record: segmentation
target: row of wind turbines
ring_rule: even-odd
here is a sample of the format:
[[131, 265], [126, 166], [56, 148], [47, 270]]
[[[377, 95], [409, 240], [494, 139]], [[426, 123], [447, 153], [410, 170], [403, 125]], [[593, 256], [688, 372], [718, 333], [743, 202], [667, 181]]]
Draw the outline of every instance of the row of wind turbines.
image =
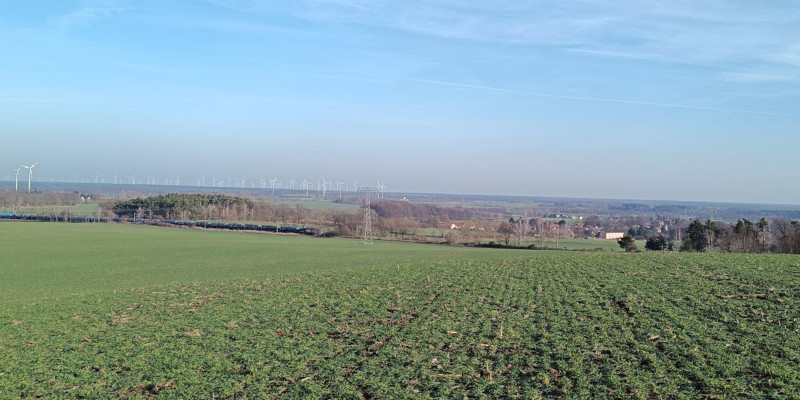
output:
[[[282, 180], [276, 177], [271, 179], [259, 178], [258, 187], [251, 180], [249, 188], [271, 189], [273, 197], [277, 189], [298, 190], [296, 186], [297, 181], [292, 177], [284, 188]], [[329, 181], [325, 178], [320, 179], [313, 182], [303, 178], [302, 187], [308, 197], [313, 189], [324, 198], [328, 192], [333, 190], [334, 181]], [[227, 180], [213, 177], [210, 180], [210, 187], [226, 187], [247, 188], [247, 182], [243, 177], [242, 179], [236, 178], [232, 180], [229, 176]], [[338, 181], [335, 183], [340, 199], [344, 190], [350, 192], [357, 192], [359, 187], [357, 182], [353, 181], [352, 191], [350, 188], [350, 182]], [[208, 179], [204, 176], [191, 181], [190, 186], [193, 182], [197, 187], [209, 187], [207, 184]], [[387, 186], [379, 179], [375, 187], [382, 197]], [[167, 178], [164, 182], [164, 185], [174, 185], [179, 186], [180, 176], [173, 181]], [[156, 185], [156, 177], [148, 177], [146, 181], [148, 185]], [[135, 176], [131, 176], [127, 178], [129, 184], [136, 184], [139, 182]], [[121, 183], [115, 174], [114, 179], [114, 184]]]
[[[292, 177], [284, 188], [282, 179], [276, 178], [269, 179], [259, 178], [259, 189], [271, 189], [273, 197], [277, 189], [298, 190], [296, 186], [297, 181]], [[302, 183], [302, 190], [306, 191], [306, 196], [309, 196], [313, 187], [316, 186], [316, 192], [321, 194], [323, 199], [329, 190], [333, 190], [333, 181], [329, 181], [325, 178], [315, 181], [310, 181], [307, 179], [303, 179]], [[337, 181], [335, 184], [340, 197], [342, 197], [343, 190], [349, 192], [356, 192], [358, 189], [358, 183], [354, 180], [352, 191], [350, 188], [350, 183], [345, 181]], [[217, 180], [214, 176], [211, 180], [211, 187], [232, 187], [230, 176], [227, 181], [227, 186], [224, 179]], [[237, 178], [234, 180], [236, 188], [246, 188], [246, 180]], [[205, 175], [196, 180], [196, 187], [207, 187]], [[379, 179], [376, 187], [382, 195], [386, 187], [382, 180]], [[253, 182], [250, 182], [252, 188], [257, 188]]]
[[[307, 198], [315, 185], [316, 192], [321, 193], [321, 197], [324, 198], [329, 190], [333, 190], [333, 181], [328, 181], [325, 177], [320, 180], [312, 181], [303, 178], [302, 185], [302, 190], [305, 190]], [[28, 170], [28, 192], [31, 192], [31, 184], [33, 176], [33, 169], [39, 163], [34, 163], [29, 166], [22, 164], [20, 168], [12, 169], [15, 173], [15, 191], [18, 191], [19, 172], [24, 168]], [[273, 197], [275, 195], [275, 191], [283, 186], [281, 180], [276, 177], [272, 179], [260, 178], [260, 189], [271, 189]], [[336, 181], [336, 190], [341, 199], [343, 188], [351, 192], [349, 182], [341, 181]], [[384, 195], [384, 192], [387, 187], [382, 180], [378, 179], [375, 188], [382, 199]], [[225, 184], [225, 179], [212, 178], [212, 187], [220, 187]], [[206, 179], [205, 176], [196, 180], [196, 186], [201, 187], [206, 187]], [[174, 184], [180, 186], [180, 176], [173, 180], [165, 180], [164, 185]], [[296, 190], [295, 186], [296, 182], [292, 177], [285, 189]], [[240, 181], [237, 177], [236, 182], [236, 187], [245, 188], [245, 178]], [[137, 180], [136, 175], [128, 177], [128, 184], [136, 184]], [[156, 177], [147, 177], [147, 184], [156, 185]], [[115, 173], [114, 178], [114, 184], [122, 183], [122, 181]], [[359, 187], [357, 182], [353, 180], [353, 192], [358, 191]], [[231, 187], [231, 178], [227, 178], [227, 187]], [[251, 183], [252, 188], [256, 186]], [[269, 187], [266, 186], [268, 181]]]
[[20, 168], [12, 169], [15, 173], [15, 191], [18, 191], [19, 172], [24, 168], [28, 170], [28, 192], [31, 193], [31, 183], [33, 175], [33, 168], [39, 163], [34, 163], [29, 166], [22, 164]]
[[[333, 181], [327, 181], [324, 177], [320, 180], [314, 181], [308, 181], [307, 179], [303, 179], [302, 184], [302, 188], [306, 193], [306, 197], [309, 197], [310, 192], [315, 185], [317, 193], [321, 193], [321, 197], [324, 199], [328, 190], [333, 190]], [[342, 197], [342, 191], [345, 186], [347, 191], [351, 191], [349, 188], [349, 182], [337, 181], [336, 184], [336, 189], [340, 198]], [[279, 178], [268, 179], [272, 193], [274, 197], [276, 188], [281, 188], [281, 182]], [[386, 187], [382, 180], [378, 180], [376, 188], [380, 193], [380, 197], [383, 198], [384, 191]], [[296, 182], [294, 178], [291, 178], [287, 187], [290, 190], [296, 190], [295, 185]], [[357, 192], [359, 187], [357, 182], [354, 180], [352, 192]], [[261, 188], [265, 190], [267, 180], [261, 179]]]

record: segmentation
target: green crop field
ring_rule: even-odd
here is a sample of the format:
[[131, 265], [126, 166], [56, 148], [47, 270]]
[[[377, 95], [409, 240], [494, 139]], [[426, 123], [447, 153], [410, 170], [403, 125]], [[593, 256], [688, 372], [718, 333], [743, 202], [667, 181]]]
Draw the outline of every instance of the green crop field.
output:
[[358, 240], [330, 239], [241, 232], [196, 230], [125, 224], [91, 224], [0, 222], [0, 238], [5, 249], [0, 270], [0, 304], [45, 299], [161, 284], [209, 283], [224, 279], [264, 277], [277, 274], [365, 266], [385, 266], [415, 262], [486, 257], [502, 258], [508, 253], [490, 249], [467, 249], [444, 246], [421, 246], [407, 243], [378, 241], [368, 247]]
[[459, 248], [401, 243], [378, 243], [368, 247], [355, 241], [122, 225], [80, 225], [33, 223], [0, 223], [3, 256], [0, 270], [0, 398], [419, 398], [776, 398], [800, 398], [800, 257], [779, 255], [549, 252]]
[[[577, 239], [570, 238], [566, 239], [559, 239], [557, 243], [555, 239], [550, 239], [547, 243], [547, 248], [554, 248], [574, 250], [592, 250], [615, 251], [624, 251], [619, 245], [616, 240], [588, 239]], [[533, 240], [531, 241], [527, 241], [526, 244], [532, 243], [541, 248], [541, 240]], [[644, 251], [644, 241], [637, 241], [637, 248]]]

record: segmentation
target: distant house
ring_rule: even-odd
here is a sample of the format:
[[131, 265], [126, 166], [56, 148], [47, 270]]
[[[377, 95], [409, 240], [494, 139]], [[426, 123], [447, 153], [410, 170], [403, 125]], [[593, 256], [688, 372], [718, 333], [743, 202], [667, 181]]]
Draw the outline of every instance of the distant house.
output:
[[620, 239], [624, 236], [624, 232], [605, 232], [604, 237], [607, 240], [615, 240]]
[[457, 222], [452, 222], [450, 225], [450, 229], [461, 229], [461, 223]]

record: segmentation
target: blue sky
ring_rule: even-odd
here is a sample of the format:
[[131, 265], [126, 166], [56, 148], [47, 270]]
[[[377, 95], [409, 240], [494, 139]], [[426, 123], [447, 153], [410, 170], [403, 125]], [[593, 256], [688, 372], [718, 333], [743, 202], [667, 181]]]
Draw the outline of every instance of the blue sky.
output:
[[8, 4], [0, 15], [0, 126], [3, 140], [2, 161], [10, 177], [20, 163], [39, 162], [34, 179], [93, 179], [97, 176], [155, 176], [157, 180], [240, 177], [257, 184], [260, 178], [327, 180], [372, 184], [380, 177], [391, 191], [780, 203], [800, 204], [800, 162], [796, 162], [800, 141], [800, 5], [794, 0], [762, 2], [731, 0], [687, 1], [615, 0], [497, 1], [443, 0], [421, 1], [343, 0], [31, 1]]

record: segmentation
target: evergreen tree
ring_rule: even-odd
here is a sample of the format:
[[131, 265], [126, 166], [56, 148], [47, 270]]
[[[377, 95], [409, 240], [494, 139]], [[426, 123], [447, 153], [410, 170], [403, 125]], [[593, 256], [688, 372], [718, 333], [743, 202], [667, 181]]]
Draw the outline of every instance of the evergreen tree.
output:
[[645, 249], [649, 250], [658, 251], [662, 251], [668, 249], [668, 241], [662, 234], [657, 237], [651, 237], [647, 239], [645, 245]]
[[632, 236], [628, 235], [625, 235], [620, 239], [618, 241], [619, 246], [627, 252], [632, 252], [637, 250], [635, 240]]
[[708, 234], [709, 230], [706, 224], [697, 219], [688, 226], [681, 250], [683, 251], [698, 252], [704, 252], [709, 246], [709, 238]]

